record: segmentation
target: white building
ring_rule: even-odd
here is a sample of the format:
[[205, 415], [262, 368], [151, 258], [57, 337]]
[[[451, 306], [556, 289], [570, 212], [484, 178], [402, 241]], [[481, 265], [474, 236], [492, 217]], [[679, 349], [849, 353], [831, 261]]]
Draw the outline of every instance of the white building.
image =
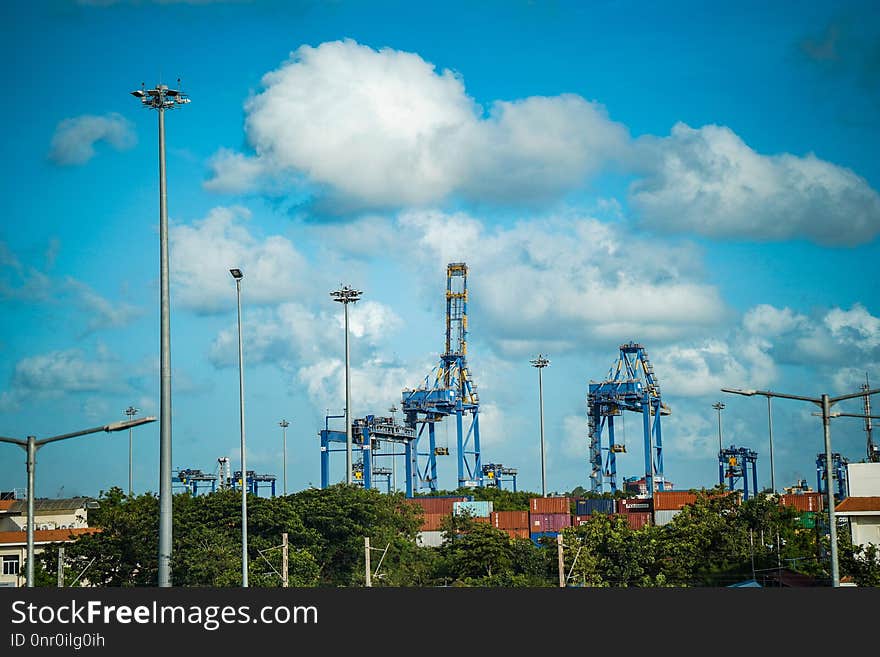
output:
[[880, 547], [880, 463], [849, 463], [847, 467], [847, 477], [849, 489], [849, 496], [836, 505], [835, 510], [836, 514], [849, 520], [853, 545], [864, 545], [872, 543]]
[[[79, 535], [99, 530], [88, 527], [88, 508], [96, 508], [97, 502], [89, 498], [78, 497], [61, 499], [34, 499], [34, 551], [37, 555], [50, 543], [74, 541]], [[27, 553], [27, 501], [22, 499], [0, 501], [0, 586], [15, 587], [25, 585], [25, 572], [24, 565]]]

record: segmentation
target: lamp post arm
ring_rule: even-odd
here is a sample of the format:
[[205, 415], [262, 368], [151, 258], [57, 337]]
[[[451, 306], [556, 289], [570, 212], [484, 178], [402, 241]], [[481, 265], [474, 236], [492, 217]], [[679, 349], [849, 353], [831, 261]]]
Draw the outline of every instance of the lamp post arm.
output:
[[45, 444], [84, 435], [100, 432], [112, 432], [121, 431], [129, 428], [156, 421], [156, 417], [147, 417], [136, 420], [113, 423], [65, 434], [50, 437], [34, 441], [37, 447], [39, 447]]
[[[782, 398], [799, 400], [811, 402], [821, 406], [822, 404], [822, 399], [776, 392], [757, 390], [742, 390], [726, 388], [721, 388], [721, 391], [734, 394], [738, 394], [746, 396], [752, 396], [756, 395], [761, 396]], [[864, 392], [853, 396], [863, 396]], [[831, 400], [832, 402], [838, 399]]]
[[832, 404], [842, 400], [863, 397], [875, 394], [880, 393], [880, 388], [876, 388], [869, 390], [862, 391], [855, 393], [851, 393], [835, 397], [829, 399], [829, 402]]
[[19, 439], [0, 436], [0, 442], [4, 442], [18, 445], [24, 448], [27, 446], [27, 441]]

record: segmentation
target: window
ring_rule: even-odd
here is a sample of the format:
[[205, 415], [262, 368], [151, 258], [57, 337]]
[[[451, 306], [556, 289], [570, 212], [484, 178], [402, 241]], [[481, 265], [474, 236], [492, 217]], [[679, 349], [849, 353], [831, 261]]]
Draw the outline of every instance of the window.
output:
[[9, 556], [3, 556], [3, 575], [18, 575], [20, 566], [19, 561], [19, 557], [16, 555]]

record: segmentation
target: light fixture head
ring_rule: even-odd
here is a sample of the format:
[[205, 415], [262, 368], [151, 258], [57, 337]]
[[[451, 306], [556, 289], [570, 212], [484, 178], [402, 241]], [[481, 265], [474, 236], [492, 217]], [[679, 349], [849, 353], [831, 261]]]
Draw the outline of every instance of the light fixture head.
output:
[[237, 280], [241, 280], [243, 278], [243, 274], [241, 270], [237, 268], [233, 268], [229, 270], [229, 271], [233, 278]]

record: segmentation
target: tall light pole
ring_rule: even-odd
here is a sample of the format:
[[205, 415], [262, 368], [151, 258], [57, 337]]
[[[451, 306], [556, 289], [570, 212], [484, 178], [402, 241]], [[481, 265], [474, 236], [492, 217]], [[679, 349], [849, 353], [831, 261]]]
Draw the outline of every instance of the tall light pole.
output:
[[25, 439], [12, 438], [0, 436], [0, 442], [15, 444], [25, 449], [27, 456], [26, 464], [27, 468], [27, 548], [26, 583], [27, 587], [34, 587], [34, 499], [36, 452], [39, 448], [49, 443], [103, 431], [108, 432], [115, 432], [156, 421], [156, 417], [146, 417], [140, 419], [113, 423], [74, 432], [37, 440], [35, 436], [29, 436]]
[[130, 93], [140, 99], [145, 108], [158, 110], [160, 238], [160, 447], [158, 583], [159, 587], [171, 587], [172, 517], [171, 396], [170, 339], [170, 310], [167, 200], [165, 168], [165, 136], [164, 111], [190, 102], [188, 96], [179, 90], [169, 89], [167, 85], [159, 84], [154, 89], [142, 88]]
[[774, 448], [773, 446], [772, 417], [771, 396], [767, 395], [768, 421], [769, 449], [770, 464], [771, 484], [772, 493], [776, 494], [775, 479]]
[[537, 357], [529, 362], [537, 368], [539, 377], [539, 408], [541, 463], [542, 496], [546, 498], [546, 478], [545, 455], [544, 429], [543, 408], [542, 372], [543, 368], [549, 365], [550, 361], [541, 354]]
[[820, 406], [823, 428], [827, 478], [827, 501], [829, 517], [830, 548], [832, 587], [840, 587], [835, 504], [832, 481], [833, 471], [830, 432], [831, 406], [839, 401], [880, 393], [880, 388], [833, 397], [823, 394], [818, 398], [814, 398], [767, 391], [734, 389], [722, 388], [722, 392], [750, 396], [758, 395], [798, 400], [810, 402]]
[[718, 426], [719, 448], [719, 459], [721, 458], [721, 454], [723, 450], [722, 427], [721, 412], [725, 407], [725, 403], [718, 401], [711, 406], [718, 411]]
[[[132, 497], [133, 493], [132, 476], [133, 472], [132, 459], [132, 431], [130, 426], [129, 429], [129, 446], [128, 491], [129, 497]], [[130, 422], [139, 411], [139, 410], [130, 405], [125, 411], [125, 412]]]
[[346, 484], [352, 484], [352, 438], [351, 415], [350, 376], [349, 318], [348, 313], [348, 304], [357, 302], [363, 293], [346, 285], [337, 290], [329, 293], [334, 300], [343, 304], [344, 308], [345, 354], [345, 395], [346, 399], [345, 408], [346, 438]]
[[278, 423], [282, 429], [283, 439], [283, 492], [284, 496], [287, 496], [287, 461], [286, 438], [286, 430], [290, 423], [285, 419], [284, 419]]
[[[392, 443], [391, 469], [392, 483], [392, 491], [397, 492], [396, 483], [396, 471], [395, 467], [396, 455], [396, 444]], [[389, 411], [392, 415], [392, 421], [396, 423], [396, 413], [399, 409], [393, 404], [389, 409]]]
[[229, 270], [236, 283], [238, 322], [239, 379], [240, 397], [240, 440], [241, 462], [241, 485], [242, 497], [241, 501], [242, 517], [241, 525], [242, 543], [242, 587], [248, 587], [247, 523], [247, 479], [245, 433], [244, 398], [243, 355], [241, 312], [241, 282], [243, 275], [240, 269], [234, 268]]

